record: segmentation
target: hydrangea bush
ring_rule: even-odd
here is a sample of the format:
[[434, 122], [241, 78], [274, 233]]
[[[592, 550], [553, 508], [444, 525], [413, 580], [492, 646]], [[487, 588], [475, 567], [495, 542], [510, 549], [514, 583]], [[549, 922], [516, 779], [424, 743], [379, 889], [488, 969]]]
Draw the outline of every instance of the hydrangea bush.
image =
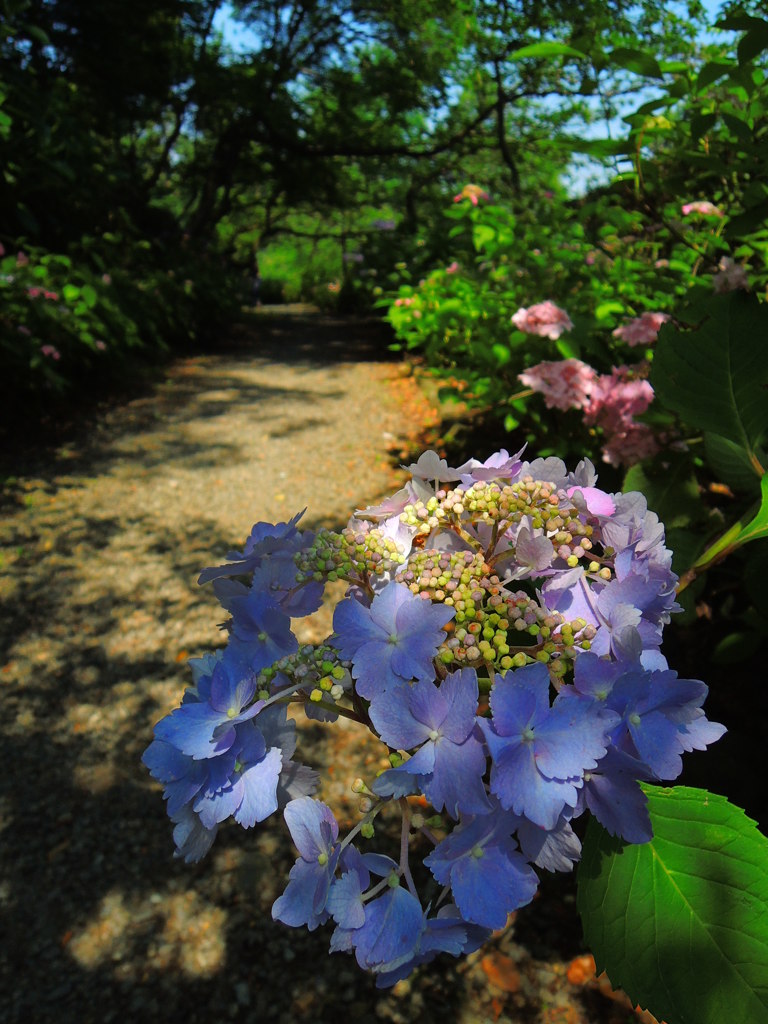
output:
[[[571, 871], [582, 848], [573, 822], [588, 810], [609, 834], [635, 845], [652, 840], [644, 782], [677, 779], [683, 752], [707, 747], [726, 730], [704, 717], [705, 683], [677, 677], [660, 652], [663, 628], [676, 608], [674, 575], [662, 525], [640, 493], [606, 493], [587, 459], [570, 472], [559, 458], [532, 459], [504, 451], [453, 468], [431, 450], [412, 465], [406, 487], [378, 505], [356, 512], [341, 532], [300, 530], [301, 512], [287, 523], [256, 523], [242, 551], [230, 551], [227, 563], [203, 572], [229, 616], [227, 648], [192, 661], [193, 681], [177, 709], [160, 721], [142, 760], [164, 789], [177, 855], [190, 863], [202, 859], [229, 818], [247, 829], [281, 811], [299, 855], [271, 914], [289, 927], [331, 926], [330, 950], [350, 953], [385, 988], [442, 953], [458, 956], [476, 950], [515, 910], [533, 900], [541, 871]], [[319, 774], [295, 758], [297, 735], [289, 704], [322, 723], [346, 718], [376, 735], [391, 766], [373, 778], [349, 780], [360, 799], [360, 821], [343, 837], [332, 808], [314, 797]], [[290, 622], [319, 608], [327, 582], [345, 580], [347, 593], [335, 608], [332, 634], [322, 644], [299, 646]]]

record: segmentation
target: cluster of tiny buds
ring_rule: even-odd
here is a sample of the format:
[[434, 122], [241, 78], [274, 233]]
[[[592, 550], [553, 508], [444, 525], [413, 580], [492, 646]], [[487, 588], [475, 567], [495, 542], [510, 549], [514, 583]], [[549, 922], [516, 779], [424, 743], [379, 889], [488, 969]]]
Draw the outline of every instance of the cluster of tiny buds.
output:
[[[573, 567], [592, 550], [595, 542], [595, 525], [581, 520], [582, 514], [565, 494], [557, 491], [551, 483], [533, 480], [529, 475], [514, 484], [501, 486], [495, 483], [475, 483], [466, 489], [440, 490], [425, 503], [420, 500], [406, 506], [400, 518], [407, 525], [416, 529], [417, 534], [427, 535], [440, 528], [454, 528], [461, 532], [463, 526], [485, 524], [495, 527], [498, 538], [511, 526], [521, 523], [525, 517], [535, 529], [542, 529], [552, 544], [555, 553]], [[595, 571], [601, 571], [599, 563]]]
[[338, 701], [351, 686], [350, 663], [340, 660], [338, 651], [327, 645], [305, 645], [296, 653], [286, 656], [260, 672], [257, 681], [259, 699], [267, 699], [270, 695], [277, 676], [284, 675], [297, 686], [309, 694], [309, 699], [314, 702], [319, 702], [329, 698], [334, 702]]
[[297, 583], [305, 583], [314, 580], [358, 579], [366, 575], [382, 575], [391, 572], [406, 561], [401, 547], [394, 540], [366, 522], [361, 522], [345, 528], [341, 533], [324, 529], [319, 530], [311, 546], [297, 553], [295, 557], [297, 568]]
[[426, 549], [412, 555], [406, 568], [396, 575], [396, 579], [422, 598], [448, 604], [456, 609], [455, 619], [444, 627], [449, 636], [440, 647], [438, 657], [446, 665], [484, 663], [504, 671], [537, 661], [548, 663], [554, 675], [563, 676], [578, 650], [588, 650], [596, 631], [583, 620], [566, 621], [563, 616], [544, 607], [535, 599], [522, 591], [509, 593], [480, 554], [469, 551], [449, 552]]

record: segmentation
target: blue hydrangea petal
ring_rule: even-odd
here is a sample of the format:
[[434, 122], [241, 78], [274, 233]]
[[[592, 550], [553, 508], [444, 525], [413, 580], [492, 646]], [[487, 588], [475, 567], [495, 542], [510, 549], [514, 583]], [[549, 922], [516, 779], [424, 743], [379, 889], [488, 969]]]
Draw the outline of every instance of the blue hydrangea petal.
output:
[[[152, 777], [158, 781], [165, 783], [177, 781], [186, 777], [195, 763], [190, 756], [184, 754], [171, 744], [163, 740], [156, 739], [151, 742], [142, 755], [141, 761], [149, 770]], [[198, 765], [201, 772], [205, 772], [204, 766]]]
[[[455, 861], [459, 858], [468, 855], [476, 845], [484, 845], [494, 834], [505, 817], [503, 812], [490, 816], [463, 819], [458, 826], [427, 855], [424, 862], [438, 882], [443, 885], [449, 884], [451, 870]], [[508, 830], [511, 834], [512, 827]]]
[[356, 933], [356, 959], [361, 967], [368, 968], [409, 957], [418, 942], [424, 926], [422, 908], [417, 898], [401, 886], [389, 889], [381, 896], [373, 900], [366, 906], [365, 923]]
[[653, 832], [647, 808], [647, 798], [636, 779], [622, 772], [616, 772], [611, 775], [596, 773], [587, 776], [584, 787], [586, 805], [594, 816], [610, 834], [622, 837], [626, 842], [640, 844], [650, 841], [653, 836]]
[[226, 657], [216, 665], [212, 676], [209, 703], [214, 710], [230, 717], [235, 717], [251, 699], [255, 691], [255, 679], [252, 672], [241, 675], [236, 664], [232, 664]]
[[438, 688], [432, 681], [420, 681], [409, 688], [410, 692], [409, 704], [410, 712], [414, 719], [425, 727], [425, 737], [430, 731], [440, 729], [448, 710], [448, 703], [442, 687]]
[[388, 688], [403, 680], [392, 668], [392, 663], [394, 655], [394, 646], [385, 642], [377, 640], [366, 643], [359, 648], [353, 659], [353, 674], [357, 682], [357, 692], [367, 699], [372, 699], [382, 693]]
[[193, 808], [206, 828], [211, 828], [233, 815], [242, 802], [244, 785], [240, 776], [236, 775], [227, 787], [214, 792], [210, 791], [202, 793], [194, 803]]
[[505, 926], [508, 914], [532, 899], [538, 886], [538, 877], [520, 854], [506, 851], [498, 847], [486, 846], [479, 858], [471, 854], [456, 861], [451, 871], [451, 888], [454, 899], [463, 917], [476, 924], [496, 930]]
[[527, 743], [518, 747], [505, 750], [494, 764], [491, 775], [491, 790], [498, 797], [503, 808], [524, 816], [544, 828], [553, 829], [565, 806], [576, 806], [577, 790], [573, 782], [544, 778], [536, 767], [533, 744]]
[[290, 760], [283, 760], [282, 769], [278, 781], [277, 794], [278, 806], [283, 807], [290, 801], [311, 795], [317, 790], [319, 783], [319, 775], [317, 771], [307, 766]]
[[283, 893], [272, 906], [272, 918], [292, 927], [306, 926], [311, 932], [327, 920], [329, 915], [323, 908], [316, 910], [316, 899], [318, 891], [329, 884], [326, 868], [315, 861], [314, 864], [299, 858], [291, 868], [288, 885]]
[[440, 686], [440, 693], [445, 698], [447, 706], [446, 713], [439, 727], [442, 736], [456, 743], [463, 743], [474, 730], [479, 692], [476, 671], [470, 668], [464, 668], [449, 674]]
[[429, 690], [437, 692], [435, 687], [430, 683], [418, 684], [412, 690], [407, 684], [398, 682], [376, 698], [370, 709], [370, 717], [381, 739], [392, 748], [408, 750], [421, 744], [428, 738], [431, 727], [415, 717], [412, 708], [412, 700], [415, 696], [418, 687], [425, 687]]
[[413, 595], [407, 587], [402, 584], [391, 581], [376, 594], [369, 611], [371, 622], [376, 625], [385, 636], [395, 632], [398, 612], [402, 607], [408, 606], [415, 600], [421, 600]]
[[[215, 757], [229, 750], [235, 740], [235, 728], [206, 702], [183, 704], [155, 725], [155, 737], [174, 746], [182, 752], [198, 760]], [[214, 737], [214, 733], [224, 721], [227, 727]]]
[[522, 740], [522, 736], [502, 736], [497, 734], [490, 720], [482, 717], [477, 719], [476, 723], [483, 735], [491, 757], [495, 761], [508, 748], [512, 748], [521, 744]]
[[681, 748], [677, 726], [661, 712], [654, 711], [642, 716], [640, 722], [635, 724], [631, 717], [627, 723], [629, 733], [640, 760], [647, 764], [659, 779], [672, 780], [678, 777], [682, 770]]
[[280, 748], [285, 761], [291, 758], [296, 748], [296, 722], [287, 718], [287, 706], [283, 704], [274, 704], [259, 713], [258, 719], [258, 729], [264, 739], [265, 749], [274, 746]]
[[683, 750], [689, 752], [693, 750], [704, 750], [710, 744], [721, 738], [727, 731], [726, 727], [719, 723], [709, 721], [700, 708], [696, 718], [682, 725], [678, 725], [678, 739]]
[[576, 659], [574, 673], [574, 687], [580, 693], [604, 701], [611, 692], [618, 678], [635, 667], [598, 657], [590, 651], [582, 654]]
[[241, 780], [243, 785], [242, 800], [233, 817], [243, 828], [250, 828], [256, 823], [264, 820], [278, 809], [277, 788], [278, 778], [282, 769], [282, 757], [279, 748], [272, 747], [258, 763], [250, 764], [242, 773]]
[[373, 781], [371, 788], [374, 793], [381, 797], [392, 797], [396, 799], [422, 791], [425, 779], [423, 775], [416, 775], [409, 773], [404, 765], [399, 767], [386, 770]]
[[205, 856], [211, 847], [216, 837], [218, 826], [209, 829], [203, 826], [195, 813], [187, 806], [171, 819], [176, 823], [172, 833], [175, 846], [174, 856], [183, 858], [186, 863], [197, 863]]
[[381, 627], [372, 623], [370, 611], [359, 602], [351, 598], [347, 598], [339, 603], [335, 609], [333, 618], [334, 638], [334, 644], [344, 659], [353, 660], [359, 648], [372, 640], [386, 641], [387, 632]]
[[585, 769], [595, 767], [600, 759], [605, 755], [607, 747], [606, 734], [608, 727], [616, 721], [616, 715], [611, 713], [609, 718], [599, 717], [595, 705], [587, 701], [568, 699], [562, 700], [558, 697], [545, 720], [536, 727], [534, 741], [536, 764], [540, 772], [548, 778], [567, 779], [581, 775]]
[[502, 675], [497, 675], [490, 696], [490, 704], [495, 729], [499, 734], [508, 735], [518, 734], [549, 712], [549, 674], [546, 666], [536, 663]]
[[284, 817], [294, 843], [302, 858], [315, 864], [321, 854], [329, 855], [331, 845], [338, 837], [338, 825], [329, 807], [323, 803], [310, 797], [302, 797], [287, 804], [284, 810]]
[[470, 737], [462, 744], [456, 744], [442, 737], [434, 743], [434, 766], [432, 775], [426, 778], [424, 784], [424, 794], [437, 811], [444, 809], [453, 819], [458, 819], [459, 814], [485, 814], [491, 809], [482, 780], [486, 770], [487, 762], [482, 743], [474, 737]]
[[340, 927], [346, 929], [356, 929], [362, 927], [365, 921], [365, 908], [362, 901], [363, 887], [361, 877], [354, 871], [350, 870], [332, 882], [326, 906], [329, 913]]
[[545, 829], [524, 818], [520, 820], [516, 832], [521, 851], [525, 859], [545, 870], [567, 872], [572, 870], [574, 863], [580, 859], [581, 851], [581, 844], [568, 821], [561, 817], [553, 829]]
[[368, 853], [362, 855], [362, 862], [366, 870], [373, 874], [383, 878], [389, 875], [392, 871], [396, 871], [398, 866], [396, 862], [389, 856], [377, 853]]

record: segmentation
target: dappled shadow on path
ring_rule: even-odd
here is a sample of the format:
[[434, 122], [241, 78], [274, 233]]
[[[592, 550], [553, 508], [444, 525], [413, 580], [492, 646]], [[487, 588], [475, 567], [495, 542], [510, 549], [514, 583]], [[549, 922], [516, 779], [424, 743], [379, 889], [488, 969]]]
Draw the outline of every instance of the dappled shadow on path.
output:
[[[377, 400], [389, 372], [383, 364], [347, 364], [323, 354], [289, 356], [283, 335], [264, 348], [180, 361], [151, 392], [107, 412], [60, 447], [17, 460], [3, 498], [5, 515], [0, 528], [0, 675], [4, 766], [0, 779], [1, 867], [0, 983], [4, 993], [3, 1020], [72, 1023], [145, 1021], [334, 1021], [344, 1014], [363, 1019], [397, 1019], [397, 998], [382, 993], [345, 958], [327, 958], [328, 933], [292, 931], [271, 922], [270, 907], [284, 885], [294, 857], [287, 834], [276, 819], [250, 833], [228, 828], [205, 862], [194, 868], [172, 860], [171, 830], [158, 789], [139, 762], [157, 720], [177, 703], [188, 679], [186, 659], [225, 642], [216, 624], [225, 617], [210, 591], [194, 584], [200, 570], [243, 542], [254, 519], [282, 520], [309, 503], [315, 511], [309, 524], [342, 525], [356, 498], [374, 499], [393, 486], [381, 436], [396, 427], [397, 410]], [[307, 737], [311, 761], [321, 768], [336, 755], [317, 726]], [[426, 1020], [436, 1020], [461, 998], [447, 977]], [[321, 611], [317, 622], [304, 627], [303, 639], [320, 639], [330, 631], [329, 613]], [[345, 777], [347, 814], [355, 811]]]

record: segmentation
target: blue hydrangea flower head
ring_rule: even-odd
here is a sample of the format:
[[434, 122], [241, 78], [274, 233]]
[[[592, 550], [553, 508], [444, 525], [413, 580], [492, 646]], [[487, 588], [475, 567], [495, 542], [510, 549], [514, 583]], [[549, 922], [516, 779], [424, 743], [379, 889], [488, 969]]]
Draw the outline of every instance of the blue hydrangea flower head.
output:
[[294, 843], [300, 855], [290, 872], [288, 887], [272, 906], [272, 918], [294, 927], [306, 925], [310, 932], [329, 918], [326, 904], [340, 853], [338, 845], [338, 824], [328, 805], [309, 797], [302, 797], [286, 804], [284, 816]]
[[547, 829], [553, 828], [566, 807], [575, 807], [584, 770], [594, 768], [607, 751], [607, 727], [615, 718], [604, 717], [592, 702], [557, 698], [551, 707], [549, 697], [549, 672], [543, 664], [532, 664], [514, 672], [496, 676], [490, 699], [492, 719], [479, 719], [492, 758], [491, 789], [504, 807]]
[[255, 716], [264, 702], [253, 702], [256, 687], [253, 672], [245, 674], [240, 658], [225, 656], [215, 666], [211, 679], [208, 699], [185, 702], [155, 726], [155, 736], [195, 759], [202, 759], [216, 757], [229, 750], [235, 741], [237, 724]]
[[424, 860], [437, 881], [450, 887], [456, 904], [464, 920], [494, 930], [505, 926], [508, 914], [532, 899], [538, 886], [538, 876], [519, 852], [512, 834], [516, 823], [514, 818], [498, 807], [495, 813], [478, 817], [470, 816], [459, 824], [448, 837], [440, 842]]
[[334, 641], [342, 657], [352, 662], [358, 693], [367, 699], [372, 699], [399, 681], [434, 679], [433, 659], [440, 644], [446, 638], [442, 627], [454, 617], [455, 610], [445, 605], [434, 604], [415, 595], [405, 586], [396, 582], [391, 582], [375, 595], [368, 609], [350, 597], [337, 606], [334, 616]]
[[486, 769], [486, 758], [476, 720], [478, 693], [477, 675], [471, 668], [450, 673], [439, 687], [428, 681], [418, 682], [412, 687], [398, 682], [375, 700], [370, 709], [371, 718], [381, 738], [393, 748], [407, 750], [418, 748], [401, 769], [405, 773], [420, 776], [424, 794], [438, 812], [444, 808], [456, 820], [460, 814], [484, 813], [490, 810], [482, 779]]

